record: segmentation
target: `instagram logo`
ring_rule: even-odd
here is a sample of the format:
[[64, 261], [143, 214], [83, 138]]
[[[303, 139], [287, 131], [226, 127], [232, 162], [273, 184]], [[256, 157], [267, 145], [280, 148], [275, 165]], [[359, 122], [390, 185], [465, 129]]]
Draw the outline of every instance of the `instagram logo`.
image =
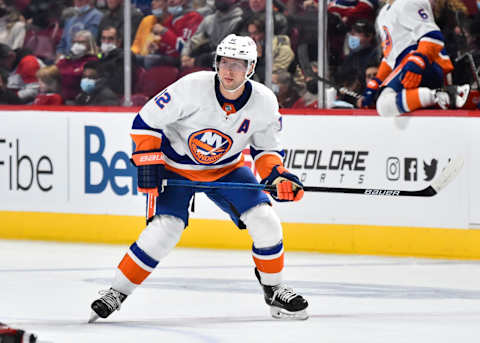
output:
[[395, 157], [389, 157], [386, 162], [386, 173], [387, 179], [392, 181], [396, 181], [400, 179], [400, 162], [399, 158]]

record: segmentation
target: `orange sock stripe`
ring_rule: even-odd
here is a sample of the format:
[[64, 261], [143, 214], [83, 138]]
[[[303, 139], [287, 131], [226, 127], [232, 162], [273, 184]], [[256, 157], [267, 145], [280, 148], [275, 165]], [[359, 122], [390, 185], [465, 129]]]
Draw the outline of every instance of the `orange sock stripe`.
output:
[[284, 254], [283, 252], [280, 256], [274, 259], [270, 260], [266, 260], [260, 259], [254, 256], [253, 255], [253, 259], [258, 270], [265, 273], [278, 273], [282, 271], [284, 266]]
[[148, 194], [147, 199], [148, 199], [147, 214], [146, 218], [149, 219], [155, 215], [156, 203], [156, 199], [157, 197], [151, 194]]
[[141, 284], [150, 274], [150, 272], [146, 271], [136, 264], [128, 254], [126, 254], [120, 263], [118, 268], [125, 276], [128, 280], [137, 285]]
[[410, 111], [413, 111], [417, 109], [422, 107], [420, 99], [418, 87], [414, 89], [410, 89], [406, 90], [406, 102], [408, 107]]

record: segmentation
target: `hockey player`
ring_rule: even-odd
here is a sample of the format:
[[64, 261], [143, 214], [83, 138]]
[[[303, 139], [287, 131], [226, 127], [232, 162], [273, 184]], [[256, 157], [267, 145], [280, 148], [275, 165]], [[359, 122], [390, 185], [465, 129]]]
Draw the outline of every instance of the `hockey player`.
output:
[[443, 87], [446, 75], [453, 70], [453, 66], [444, 48], [444, 37], [435, 22], [432, 8], [437, 0], [388, 0], [384, 7], [380, 10], [376, 21], [377, 29], [382, 39], [383, 57], [376, 78], [370, 80], [359, 107], [368, 107], [373, 101], [377, 92], [381, 91], [376, 103], [377, 112], [382, 116], [396, 116], [422, 108], [437, 105], [443, 109], [453, 109], [462, 107], [466, 102], [470, 89], [470, 85]]
[[307, 300], [282, 284], [282, 273], [284, 262], [284, 252], [280, 220], [272, 209], [269, 198], [262, 191], [252, 190], [200, 189], [185, 187], [165, 187], [160, 193], [159, 189], [162, 179], [186, 179], [198, 181], [257, 182], [251, 170], [243, 164], [242, 150], [248, 145], [263, 184], [277, 184], [276, 191], [270, 194], [276, 201], [299, 201], [303, 196], [303, 186], [299, 179], [284, 168], [282, 161], [283, 151], [279, 139], [282, 123], [275, 95], [265, 86], [250, 79], [254, 73], [257, 55], [255, 42], [251, 38], [230, 34], [217, 46], [215, 60], [215, 72], [203, 71], [187, 75], [165, 89], [146, 104], [134, 119], [131, 135], [137, 146], [132, 159], [138, 170], [138, 189], [147, 194], [147, 227], [130, 247], [118, 267], [111, 289], [99, 292], [103, 296], [92, 303], [92, 321], [99, 317], [106, 318], [113, 312], [120, 309], [121, 303], [144, 281], [157, 265], [175, 246], [188, 222], [188, 209], [190, 201], [195, 192], [203, 192], [221, 209], [226, 212], [240, 229], [247, 229], [253, 240], [252, 253], [255, 266], [254, 273], [263, 289], [266, 303], [270, 306], [273, 318], [307, 319]]

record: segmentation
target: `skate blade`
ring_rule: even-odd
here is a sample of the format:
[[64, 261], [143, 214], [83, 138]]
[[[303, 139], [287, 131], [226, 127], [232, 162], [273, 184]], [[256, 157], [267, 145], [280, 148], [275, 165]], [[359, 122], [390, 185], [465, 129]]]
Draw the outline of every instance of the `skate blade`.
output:
[[305, 320], [309, 318], [309, 317], [308, 313], [304, 310], [293, 312], [278, 307], [272, 306], [271, 305], [270, 310], [271, 314], [273, 318], [283, 320]]
[[94, 311], [91, 311], [90, 317], [88, 321], [88, 323], [92, 323], [96, 321], [96, 320], [100, 318]]

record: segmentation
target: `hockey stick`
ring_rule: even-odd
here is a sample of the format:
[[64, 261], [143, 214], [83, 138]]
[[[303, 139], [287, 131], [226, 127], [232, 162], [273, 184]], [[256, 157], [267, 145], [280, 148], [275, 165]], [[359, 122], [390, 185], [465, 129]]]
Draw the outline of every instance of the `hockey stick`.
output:
[[[445, 169], [440, 174], [430, 185], [423, 189], [415, 191], [389, 189], [371, 188], [349, 188], [331, 187], [309, 186], [304, 186], [304, 191], [309, 192], [345, 193], [352, 194], [359, 194], [375, 196], [404, 196], [431, 197], [435, 195], [449, 183], [453, 180], [463, 167], [463, 158], [457, 157], [449, 163]], [[250, 183], [220, 182], [204, 182], [185, 180], [166, 179], [162, 181], [162, 187], [175, 186], [190, 187], [210, 189], [257, 189], [271, 192], [276, 190], [276, 185], [269, 185]]]
[[336, 89], [339, 93], [350, 96], [356, 99], [359, 99], [363, 96], [356, 92], [345, 87], [341, 87], [336, 84], [336, 83], [332, 81], [315, 74], [314, 76], [313, 74], [313, 78], [330, 86]]
[[301, 44], [297, 50], [298, 59], [300, 66], [302, 70], [307, 76], [312, 78], [336, 89], [339, 93], [350, 96], [356, 99], [359, 99], [363, 96], [354, 91], [342, 86], [340, 86], [335, 82], [320, 76], [314, 72], [309, 59], [308, 56], [307, 48], [305, 44]]

